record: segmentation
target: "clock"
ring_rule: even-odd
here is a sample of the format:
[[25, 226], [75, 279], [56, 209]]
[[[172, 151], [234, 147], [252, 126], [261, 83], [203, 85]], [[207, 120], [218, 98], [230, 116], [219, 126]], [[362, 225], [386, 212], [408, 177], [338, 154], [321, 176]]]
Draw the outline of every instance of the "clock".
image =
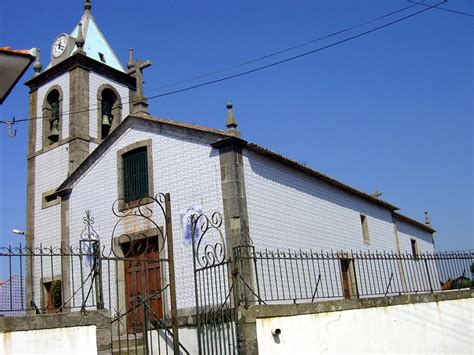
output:
[[61, 56], [64, 52], [66, 48], [67, 44], [67, 35], [63, 34], [60, 34], [56, 39], [53, 44], [52, 49], [52, 54], [54, 58], [57, 58]]

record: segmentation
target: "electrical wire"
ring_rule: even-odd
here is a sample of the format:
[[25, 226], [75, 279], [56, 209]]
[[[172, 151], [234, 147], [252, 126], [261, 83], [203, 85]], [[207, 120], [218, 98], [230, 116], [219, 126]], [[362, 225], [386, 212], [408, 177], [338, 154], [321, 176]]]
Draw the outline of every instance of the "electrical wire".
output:
[[[148, 100], [150, 100], [175, 94], [214, 84], [233, 79], [263, 70], [307, 56], [361, 37], [380, 30], [418, 15], [447, 2], [447, 0], [444, 0], [434, 5], [428, 5], [423, 9], [371, 29], [360, 33], [312, 50], [296, 55], [265, 65], [245, 71], [213, 80], [179, 89], [147, 97]], [[98, 107], [94, 108], [70, 112], [62, 112], [61, 117], [67, 114], [71, 115], [81, 113], [93, 111]], [[418, 3], [378, 17], [375, 19], [383, 18], [420, 4]], [[41, 116], [36, 116], [36, 117], [21, 119], [17, 119], [16, 123], [45, 118]], [[132, 102], [123, 103], [122, 105], [132, 104], [140, 100], [136, 100]], [[276, 52], [264, 57], [276, 55], [278, 53]], [[325, 38], [335, 35], [331, 34], [324, 36]], [[280, 52], [291, 50], [290, 47]], [[294, 47], [302, 46], [306, 44], [302, 44]], [[319, 41], [316, 39], [311, 42]], [[360, 27], [358, 25], [351, 27]], [[371, 21], [376, 21], [373, 18]]]
[[[470, 17], [474, 17], [474, 14], [472, 14], [455, 10], [445, 8], [437, 7], [436, 8], [436, 9], [445, 11], [461, 15], [469, 16]], [[422, 2], [418, 2], [411, 0], [407, 0], [408, 2], [419, 5], [425, 6], [429, 6], [429, 5], [422, 3], [425, 1], [423, 0]]]

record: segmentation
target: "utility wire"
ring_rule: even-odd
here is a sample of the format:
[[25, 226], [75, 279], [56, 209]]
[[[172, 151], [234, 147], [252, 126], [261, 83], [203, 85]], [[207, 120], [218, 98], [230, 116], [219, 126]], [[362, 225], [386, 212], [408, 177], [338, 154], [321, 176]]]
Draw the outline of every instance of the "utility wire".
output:
[[403, 17], [358, 34], [338, 41], [295, 56], [290, 57], [286, 59], [275, 62], [249, 70], [225, 77], [180, 89], [148, 97], [148, 99], [153, 99], [187, 91], [197, 88], [217, 83], [253, 73], [278, 65], [304, 57], [315, 53], [335, 46], [355, 39], [385, 28], [429, 10], [448, 1], [444, 0], [437, 4]]
[[366, 21], [326, 35], [286, 48], [254, 59], [243, 62], [239, 64], [214, 71], [194, 77], [177, 82], [165, 85], [158, 88], [156, 90], [174, 86], [199, 79], [207, 77], [244, 66], [284, 53], [290, 51], [300, 48], [337, 35], [353, 30], [357, 28], [377, 21], [382, 19], [404, 11], [418, 5], [419, 4], [413, 4], [415, 5], [410, 5], [391, 12], [368, 20]]
[[[458, 11], [450, 9], [438, 7], [436, 7], [436, 9], [445, 11], [461, 15], [469, 16], [470, 17], [474, 17], [474, 14]], [[429, 6], [429, 5], [422, 3], [425, 1], [419, 2], [411, 0], [407, 0], [408, 2], [419, 5], [425, 6]]]
[[[147, 97], [148, 100], [154, 99], [192, 90], [197, 88], [206, 86], [233, 79], [263, 70], [313, 54], [338, 45], [361, 37], [385, 28], [413, 17], [429, 10], [447, 2], [447, 0], [444, 0], [434, 5], [426, 5], [426, 8], [384, 24], [363, 32], [315, 49], [278, 61], [252, 69], [217, 79], [175, 90]], [[62, 116], [68, 113], [69, 115], [93, 111], [98, 108], [92, 108], [94, 109], [89, 109], [72, 112], [64, 112], [60, 115]], [[17, 119], [16, 122], [23, 122], [36, 119], [42, 119], [42, 116], [36, 116], [36, 117], [21, 119]], [[405, 9], [418, 5], [418, 3], [404, 8]], [[379, 16], [382, 18], [389, 16], [389, 14]], [[327, 38], [335, 34], [331, 34], [323, 37]], [[401, 9], [394, 12], [395, 13], [402, 11], [404, 11]], [[131, 103], [132, 104], [139, 101], [138, 99]], [[265, 57], [276, 55], [276, 53], [267, 56]], [[123, 105], [130, 104], [130, 103], [124, 103]], [[320, 39], [316, 39], [311, 42], [313, 42]], [[374, 19], [368, 21], [376, 21]], [[285, 51], [292, 49], [282, 50]], [[357, 28], [360, 25], [356, 25]]]
[[[203, 74], [180, 81], [168, 84], [151, 90], [154, 91], [182, 84], [211, 76], [224, 72], [242, 67], [271, 57], [309, 45], [317, 42], [355, 29], [362, 26], [366, 25], [407, 10], [418, 5], [419, 4], [413, 4], [391, 12], [375, 17], [363, 22], [323, 36], [318, 37], [309, 41], [283, 49], [254, 59], [248, 60], [239, 64], [228, 67]], [[87, 109], [76, 111], [64, 111], [61, 116], [67, 114], [74, 114], [94, 111], [98, 106], [98, 104], [93, 104]], [[42, 116], [32, 117], [31, 119], [42, 119]], [[20, 119], [16, 121], [19, 122], [25, 121], [28, 119]], [[124, 101], [130, 98], [129, 96], [123, 98]], [[124, 103], [123, 105], [130, 104], [128, 103]]]
[[[150, 90], [151, 92], [175, 86], [211, 76], [232, 70], [267, 59], [271, 57], [303, 47], [317, 42], [326, 39], [348, 32], [357, 28], [380, 20], [384, 18], [389, 17], [409, 9], [418, 5], [419, 4], [412, 4], [391, 12], [372, 18], [368, 20], [337, 31], [293, 46], [264, 55], [260, 57], [242, 62], [242, 63], [216, 70], [176, 82], [164, 85]], [[97, 103], [93, 107], [97, 108]], [[124, 99], [128, 99], [129, 97], [124, 97]], [[69, 112], [64, 112], [65, 114]]]

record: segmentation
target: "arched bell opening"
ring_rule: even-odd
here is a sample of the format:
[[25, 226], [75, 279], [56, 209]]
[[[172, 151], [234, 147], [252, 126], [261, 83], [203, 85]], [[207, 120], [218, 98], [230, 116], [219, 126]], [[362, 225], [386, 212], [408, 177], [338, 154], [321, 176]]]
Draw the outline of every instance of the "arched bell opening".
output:
[[52, 88], [48, 93], [45, 98], [43, 105], [43, 145], [47, 146], [51, 145], [60, 141], [61, 137], [62, 115], [62, 96], [60, 90], [57, 88]]
[[98, 108], [98, 135], [100, 139], [104, 139], [117, 127], [121, 120], [121, 110], [122, 108], [120, 98], [117, 92], [111, 87], [107, 85], [102, 88], [99, 92], [98, 99], [99, 103]]

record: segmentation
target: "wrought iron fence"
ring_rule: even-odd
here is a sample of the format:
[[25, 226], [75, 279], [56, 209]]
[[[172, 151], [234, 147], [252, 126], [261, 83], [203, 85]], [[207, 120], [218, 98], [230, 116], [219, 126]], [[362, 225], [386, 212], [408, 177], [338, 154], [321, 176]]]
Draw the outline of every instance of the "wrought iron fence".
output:
[[[111, 315], [111, 335], [112, 351], [122, 353], [145, 353], [150, 354], [189, 353], [177, 338], [177, 324], [175, 288], [173, 262], [173, 245], [169, 194], [159, 194], [153, 198], [149, 196], [146, 206], [122, 211], [116, 208], [121, 201], [114, 203], [113, 211], [118, 218], [110, 238], [101, 239], [94, 229], [94, 219], [88, 210], [83, 220], [84, 228], [75, 245], [63, 244], [59, 247], [45, 247], [40, 244], [32, 248], [21, 245], [14, 247], [0, 247], [0, 265], [7, 281], [0, 283], [0, 315], [9, 316], [80, 311], [84, 313], [99, 309], [108, 309]], [[149, 229], [136, 233], [125, 233], [123, 225], [141, 224], [144, 220]]]
[[[34, 314], [58, 313], [80, 311], [85, 313], [99, 309], [109, 309], [111, 314], [111, 333], [113, 350], [123, 354], [133, 350], [139, 352], [146, 347], [149, 354], [159, 353], [158, 348], [173, 349], [171, 314], [169, 305], [170, 293], [170, 284], [162, 281], [162, 275], [167, 274], [169, 259], [165, 256], [159, 256], [155, 244], [149, 241], [147, 245], [134, 243], [129, 248], [127, 253], [121, 256], [104, 254], [104, 250], [98, 249], [99, 245], [93, 243], [91, 247], [87, 244], [77, 247], [66, 245], [61, 248], [48, 247], [28, 248], [23, 246], [13, 247], [0, 247], [0, 264], [8, 270], [8, 276], [0, 287], [0, 316], [18, 316]], [[27, 264], [34, 270], [26, 278], [26, 271]], [[187, 352], [181, 348], [182, 354]]]
[[252, 275], [250, 280], [239, 279], [239, 304], [254, 304], [312, 302], [323, 299], [354, 298], [399, 295], [404, 294], [433, 292], [474, 287], [474, 283], [471, 276], [471, 272], [474, 261], [474, 251], [427, 253], [413, 255], [406, 253], [367, 251], [347, 252], [325, 251], [259, 250], [250, 246], [234, 248], [234, 260], [237, 273], [242, 273], [243, 267], [253, 267]]

